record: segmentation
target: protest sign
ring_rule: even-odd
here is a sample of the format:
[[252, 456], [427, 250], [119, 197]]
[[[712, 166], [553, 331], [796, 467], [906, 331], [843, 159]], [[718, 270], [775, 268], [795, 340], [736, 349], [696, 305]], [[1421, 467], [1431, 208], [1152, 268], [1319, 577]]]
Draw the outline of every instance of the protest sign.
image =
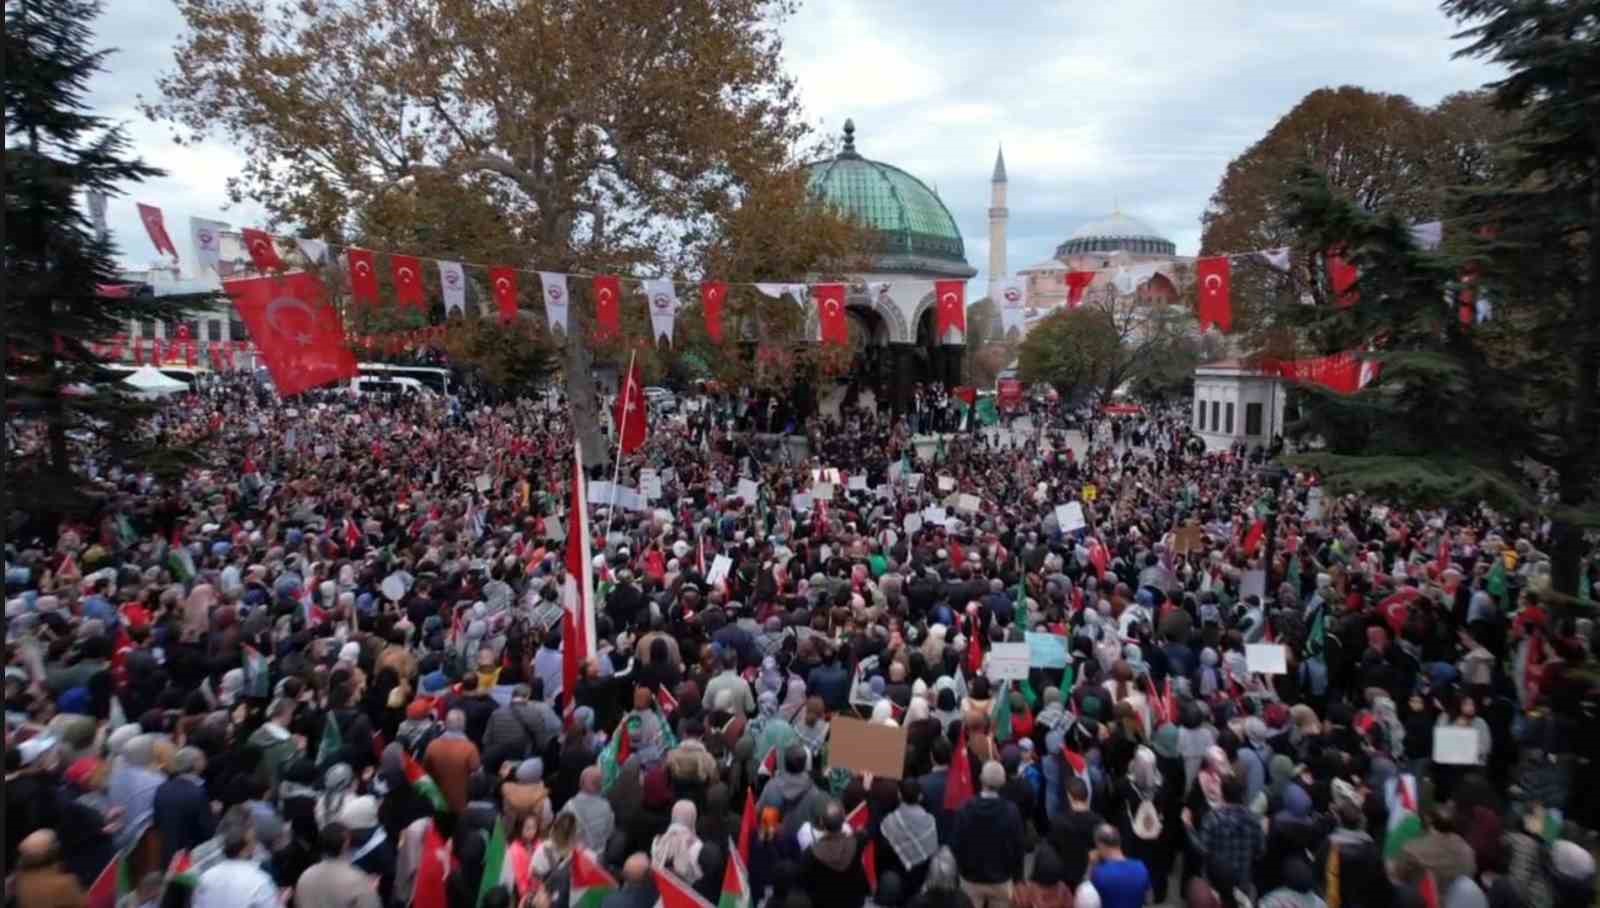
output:
[[1055, 515], [1061, 530], [1065, 533], [1073, 532], [1086, 526], [1086, 521], [1081, 502], [1070, 502], [1064, 505], [1058, 505], [1055, 509]]
[[1027, 632], [1025, 636], [1029, 652], [1029, 662], [1032, 667], [1043, 668], [1065, 668], [1068, 662], [1067, 649], [1067, 638], [1059, 635], [1041, 632]]
[[1286, 649], [1282, 644], [1246, 644], [1247, 669], [1252, 673], [1271, 674], [1287, 674]]
[[847, 769], [863, 775], [870, 774], [877, 778], [900, 780], [903, 773], [906, 744], [906, 729], [901, 727], [870, 723], [859, 719], [841, 715], [834, 717], [830, 724], [828, 755], [830, 767]]
[[759, 488], [757, 483], [750, 479], [742, 479], [738, 481], [737, 492], [737, 496], [747, 504], [755, 504], [759, 497]]
[[732, 559], [728, 556], [719, 554], [715, 556], [706, 576], [707, 586], [713, 586], [726, 578], [732, 566]]
[[987, 673], [989, 678], [994, 681], [1021, 680], [1027, 679], [1031, 662], [1031, 651], [1030, 644], [1024, 643], [996, 643], [992, 645], [989, 655]]
[[1445, 765], [1475, 765], [1478, 761], [1478, 738], [1476, 729], [1450, 726], [1435, 726], [1433, 734], [1433, 762]]

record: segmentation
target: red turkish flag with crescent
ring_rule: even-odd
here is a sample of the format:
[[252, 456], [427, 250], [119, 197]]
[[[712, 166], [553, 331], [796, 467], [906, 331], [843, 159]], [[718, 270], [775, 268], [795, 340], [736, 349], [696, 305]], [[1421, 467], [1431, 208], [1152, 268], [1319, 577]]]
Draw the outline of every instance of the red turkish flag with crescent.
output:
[[169, 254], [176, 260], [180, 257], [164, 225], [164, 217], [160, 208], [142, 203], [136, 205], [140, 218], [153, 244], [158, 252]]
[[844, 284], [833, 283], [812, 285], [811, 291], [816, 300], [818, 308], [821, 342], [843, 345], [848, 344], [848, 329], [845, 308], [846, 291]]
[[377, 305], [380, 299], [379, 286], [376, 270], [374, 253], [368, 250], [351, 248], [347, 253], [347, 262], [352, 295], [356, 300]]
[[708, 281], [701, 284], [701, 299], [707, 334], [711, 341], [716, 344], [721, 344], [723, 340], [722, 312], [727, 293], [727, 283], [718, 281]]
[[1325, 256], [1330, 286], [1335, 296], [1335, 305], [1340, 308], [1347, 308], [1357, 304], [1360, 295], [1353, 288], [1359, 278], [1359, 269], [1347, 262], [1342, 256], [1343, 246], [1327, 252]]
[[935, 282], [935, 296], [937, 305], [936, 326], [936, 333], [941, 342], [950, 337], [950, 331], [958, 332], [961, 341], [965, 340], [966, 327], [965, 316], [965, 280], [943, 280]]
[[517, 318], [519, 293], [517, 270], [502, 266], [489, 268], [489, 273], [491, 288], [498, 310], [500, 322], [507, 325]]
[[646, 406], [640, 370], [635, 362], [626, 373], [623, 387], [617, 398], [614, 422], [618, 429], [619, 447], [623, 454], [631, 454], [643, 445], [647, 437]]
[[595, 340], [605, 342], [617, 338], [621, 332], [620, 306], [621, 290], [619, 277], [614, 275], [597, 275], [592, 281], [592, 291], [595, 297], [596, 315]]
[[1069, 309], [1077, 309], [1082, 305], [1085, 293], [1096, 273], [1092, 271], [1068, 271], [1065, 275], [1065, 281], [1067, 289], [1067, 302]]
[[271, 236], [259, 229], [245, 228], [241, 231], [243, 242], [255, 268], [259, 271], [270, 271], [281, 270], [284, 266]]
[[397, 301], [401, 304], [422, 307], [427, 306], [419, 258], [411, 256], [390, 255], [391, 272]]
[[1231, 331], [1231, 265], [1228, 256], [1200, 258], [1196, 263], [1196, 275], [1199, 298], [1197, 315], [1202, 332], [1214, 325], [1224, 333]]
[[278, 277], [263, 277], [233, 281], [224, 284], [269, 370], [278, 393], [282, 398], [357, 375], [356, 358], [346, 343], [338, 313], [326, 302], [323, 284], [313, 274], [301, 273]]

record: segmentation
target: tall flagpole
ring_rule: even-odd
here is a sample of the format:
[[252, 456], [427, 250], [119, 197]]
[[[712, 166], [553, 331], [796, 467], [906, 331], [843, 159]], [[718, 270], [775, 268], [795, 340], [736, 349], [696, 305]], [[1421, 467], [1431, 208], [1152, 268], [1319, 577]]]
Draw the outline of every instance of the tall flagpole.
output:
[[616, 505], [617, 487], [620, 480], [621, 461], [623, 456], [622, 445], [629, 400], [629, 392], [633, 379], [633, 370], [637, 352], [636, 348], [630, 352], [630, 359], [619, 399], [622, 405], [621, 418], [617, 420], [617, 448], [614, 467], [614, 476], [610, 491], [610, 501], [606, 522], [604, 543], [609, 545], [609, 533]]

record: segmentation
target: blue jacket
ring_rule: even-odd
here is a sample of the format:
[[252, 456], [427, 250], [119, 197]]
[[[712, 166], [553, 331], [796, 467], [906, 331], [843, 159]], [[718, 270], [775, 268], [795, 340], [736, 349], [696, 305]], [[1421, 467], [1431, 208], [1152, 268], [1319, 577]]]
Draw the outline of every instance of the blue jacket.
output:
[[193, 776], [181, 775], [169, 779], [160, 785], [156, 791], [153, 804], [153, 823], [160, 835], [163, 853], [161, 866], [166, 867], [178, 851], [193, 848], [215, 835], [216, 821], [204, 784]]

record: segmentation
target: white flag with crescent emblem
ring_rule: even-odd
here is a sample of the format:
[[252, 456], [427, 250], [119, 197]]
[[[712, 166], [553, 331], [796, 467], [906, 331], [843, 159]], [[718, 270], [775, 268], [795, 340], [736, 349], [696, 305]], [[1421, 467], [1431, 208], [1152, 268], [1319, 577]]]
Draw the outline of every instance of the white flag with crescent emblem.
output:
[[568, 294], [567, 277], [566, 273], [539, 272], [549, 328], [554, 335], [558, 327], [563, 337], [567, 336], [569, 331], [568, 310], [569, 298]]
[[645, 294], [652, 327], [653, 340], [658, 342], [664, 336], [669, 344], [673, 341], [676, 312], [679, 306], [674, 284], [670, 279], [646, 279], [640, 283]]
[[441, 260], [437, 263], [447, 316], [453, 312], [465, 312], [465, 281], [462, 266], [459, 262]]
[[1018, 278], [1010, 278], [996, 281], [995, 287], [996, 299], [990, 302], [999, 308], [1001, 315], [1002, 336], [1009, 337], [1014, 330], [1020, 334], [1025, 332], [1027, 299], [1026, 294], [1026, 282]]
[[230, 225], [220, 221], [191, 217], [191, 239], [195, 254], [197, 277], [205, 277], [207, 268], [220, 279], [221, 243], [222, 234]]

